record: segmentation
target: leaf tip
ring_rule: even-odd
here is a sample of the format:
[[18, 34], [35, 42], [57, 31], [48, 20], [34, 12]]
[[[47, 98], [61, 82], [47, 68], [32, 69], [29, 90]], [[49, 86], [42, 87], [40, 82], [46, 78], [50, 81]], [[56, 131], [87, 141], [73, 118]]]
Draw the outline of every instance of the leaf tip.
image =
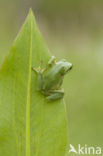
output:
[[34, 17], [34, 14], [32, 8], [30, 8], [29, 11], [29, 15]]
[[29, 9], [29, 14], [33, 13], [32, 8]]
[[35, 21], [35, 18], [32, 8], [29, 9], [28, 17], [29, 17], [33, 20], [34, 19]]

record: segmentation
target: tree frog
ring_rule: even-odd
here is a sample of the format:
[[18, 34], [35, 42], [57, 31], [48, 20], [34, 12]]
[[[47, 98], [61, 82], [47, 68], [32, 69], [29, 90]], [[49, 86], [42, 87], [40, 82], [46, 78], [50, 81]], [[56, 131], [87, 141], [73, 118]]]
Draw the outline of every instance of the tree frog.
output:
[[62, 83], [63, 81], [64, 75], [68, 73], [72, 68], [72, 64], [64, 59], [60, 61], [56, 62], [56, 60], [55, 56], [52, 56], [48, 63], [47, 67], [45, 69], [41, 69], [40, 67], [36, 69], [34, 68], [32, 68], [34, 72], [35, 71], [37, 73], [38, 77], [37, 79], [38, 83], [38, 89], [42, 94], [46, 96], [46, 98], [50, 101], [57, 100], [63, 98], [64, 94], [64, 90], [62, 89], [61, 88]]

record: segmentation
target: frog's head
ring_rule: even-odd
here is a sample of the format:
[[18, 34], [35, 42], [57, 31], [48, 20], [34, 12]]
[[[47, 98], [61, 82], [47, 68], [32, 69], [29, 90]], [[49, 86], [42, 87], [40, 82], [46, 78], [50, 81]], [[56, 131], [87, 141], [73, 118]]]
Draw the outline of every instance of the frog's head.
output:
[[65, 60], [62, 60], [61, 62], [62, 66], [62, 70], [61, 70], [63, 75], [64, 75], [69, 71], [72, 69], [72, 64], [69, 62]]

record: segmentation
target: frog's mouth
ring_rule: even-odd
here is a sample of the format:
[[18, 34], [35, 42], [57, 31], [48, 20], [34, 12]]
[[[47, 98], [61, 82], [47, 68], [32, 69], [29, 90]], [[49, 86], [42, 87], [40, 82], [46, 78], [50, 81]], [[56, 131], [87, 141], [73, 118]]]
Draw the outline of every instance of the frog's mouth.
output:
[[73, 68], [73, 64], [67, 71], [67, 72], [69, 71]]
[[72, 66], [68, 69], [70, 70], [74, 67]]

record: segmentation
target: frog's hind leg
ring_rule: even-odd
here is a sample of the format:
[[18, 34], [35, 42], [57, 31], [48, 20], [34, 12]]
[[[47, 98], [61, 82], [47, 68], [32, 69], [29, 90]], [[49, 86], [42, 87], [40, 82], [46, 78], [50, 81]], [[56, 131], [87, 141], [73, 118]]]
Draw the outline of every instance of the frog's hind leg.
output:
[[55, 91], [50, 91], [50, 95], [48, 96], [47, 97], [48, 100], [50, 101], [59, 100], [57, 99], [62, 99], [64, 96], [64, 91], [62, 90], [53, 90]]

